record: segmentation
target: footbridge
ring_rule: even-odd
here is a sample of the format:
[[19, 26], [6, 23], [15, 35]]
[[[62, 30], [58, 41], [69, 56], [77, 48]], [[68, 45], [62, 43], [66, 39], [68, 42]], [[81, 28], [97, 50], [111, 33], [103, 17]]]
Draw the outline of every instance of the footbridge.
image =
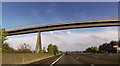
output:
[[41, 43], [41, 34], [39, 33], [47, 31], [61, 30], [66, 29], [83, 28], [98, 27], [102, 27], [113, 26], [120, 26], [119, 21], [120, 23], [120, 20], [118, 20], [118, 16], [109, 16], [105, 17], [101, 17], [83, 18], [77, 19], [63, 20], [57, 21], [43, 22], [38, 23], [34, 24], [24, 25], [15, 26], [6, 28], [7, 32], [8, 32], [8, 36], [16, 35], [25, 34], [38, 32], [38, 34], [36, 44], [36, 53], [40, 53], [42, 52]]

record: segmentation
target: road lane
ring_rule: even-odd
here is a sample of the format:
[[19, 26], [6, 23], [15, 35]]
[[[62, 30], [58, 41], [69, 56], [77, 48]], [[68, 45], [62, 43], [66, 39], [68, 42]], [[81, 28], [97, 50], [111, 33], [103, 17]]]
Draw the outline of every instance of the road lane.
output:
[[64, 55], [55, 65], [55, 66], [59, 65], [63, 66], [60, 64], [64, 64], [62, 65], [67, 64], [79, 65], [84, 66], [91, 66], [95, 65], [96, 66], [100, 66], [100, 64], [104, 65], [105, 63], [106, 66], [109, 65], [113, 66], [117, 66], [118, 62], [118, 56], [116, 55], [108, 55], [110, 54], [106, 55], [101, 55], [97, 54], [99, 55], [95, 54], [71, 54], [69, 55]]
[[76, 60], [81, 61], [82, 61], [89, 64], [118, 64], [118, 56], [117, 55], [115, 56], [106, 55], [104, 56], [105, 55], [100, 56], [102, 55], [99, 55], [95, 54], [97, 55], [93, 54], [72, 54], [70, 55], [74, 58], [79, 58]]
[[65, 66], [63, 65], [68, 66], [81, 66], [79, 65], [84, 66], [92, 66], [89, 64], [87, 64], [81, 61], [79, 61], [71, 56], [72, 55], [63, 55], [61, 59], [56, 63], [54, 63], [56, 64], [52, 66]]
[[[105, 64], [105, 65], [106, 66], [119, 66], [115, 64], [118, 64], [118, 56], [117, 55], [113, 55], [105, 54], [107, 55], [102, 54], [104, 55], [100, 54], [102, 55], [96, 54], [76, 54], [78, 53], [74, 54], [66, 55], [61, 56], [63, 55], [56, 56], [52, 58], [50, 58], [40, 61], [33, 63], [33, 66], [36, 65], [36, 64], [41, 66], [42, 63], [44, 66], [48, 66], [52, 64], [52, 66], [65, 66], [63, 65], [67, 66], [65, 65], [70, 66], [95, 66], [93, 65], [98, 66], [104, 66], [104, 65], [100, 65], [101, 64]], [[56, 59], [60, 59], [56, 62], [54, 61], [58, 60]], [[55, 62], [54, 64], [51, 63]], [[32, 66], [31, 63], [30, 66]], [[114, 65], [111, 65], [112, 64]]]
[[69, 55], [65, 55], [55, 64], [79, 64], [79, 62]]

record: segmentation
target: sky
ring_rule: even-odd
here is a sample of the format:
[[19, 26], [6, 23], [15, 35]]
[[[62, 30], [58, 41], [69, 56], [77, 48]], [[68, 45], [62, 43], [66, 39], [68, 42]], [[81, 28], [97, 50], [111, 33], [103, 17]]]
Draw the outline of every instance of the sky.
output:
[[[42, 25], [52, 24], [56, 24], [58, 22], [53, 22], [51, 21], [57, 20], [61, 20], [59, 23], [64, 23], [66, 22], [62, 22], [62, 20], [69, 19], [82, 18], [95, 17], [114, 16], [118, 16], [118, 3], [116, 2], [3, 2], [2, 5], [2, 13], [3, 11], [2, 18], [2, 27], [5, 28], [20, 25], [30, 24], [39, 23]], [[42, 32], [42, 47], [47, 47], [48, 44], [53, 44], [58, 45], [60, 50], [64, 51], [75, 50], [83, 50], [88, 47], [93, 46], [98, 46], [102, 43], [109, 42], [112, 40], [118, 40], [118, 27], [97, 27], [95, 28], [91, 28], [73, 29], [62, 30], [56, 31]], [[14, 47], [16, 50], [19, 45], [19, 44], [26, 43], [32, 46], [33, 51], [35, 48], [37, 33], [31, 33], [33, 34], [20, 35], [14, 36], [10, 36], [6, 37], [9, 39], [5, 42], [8, 42], [10, 46]]]
[[119, 2], [119, 0], [4, 0], [1, 2]]
[[49, 3], [43, 2], [34, 2], [36, 3], [30, 2], [17, 2], [19, 3], [13, 2], [14, 3], [10, 2], [3, 2], [2, 6], [3, 17], [2, 16], [3, 20], [2, 20], [3, 22], [2, 27], [9, 27], [19, 25], [29, 24], [38, 23], [38, 22], [41, 23], [46, 22], [45, 24], [49, 23], [49, 21], [56, 20], [62, 20], [66, 19], [81, 18], [93, 17], [108, 16], [117, 16], [118, 14], [118, 3], [116, 2], [95, 2], [97, 3], [93, 2], [92, 3], [88, 2], [75, 2], [77, 3], [69, 2], [70, 3], [62, 2], [56, 2], [58, 3], [50, 2], [52, 3], [48, 2]]

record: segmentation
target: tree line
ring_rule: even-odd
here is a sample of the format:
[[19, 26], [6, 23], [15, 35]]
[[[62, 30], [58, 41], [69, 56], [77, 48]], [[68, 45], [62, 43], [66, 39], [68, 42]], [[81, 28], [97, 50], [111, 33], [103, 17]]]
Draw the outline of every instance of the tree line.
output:
[[62, 51], [60, 51], [57, 45], [49, 44], [47, 49], [48, 53], [56, 53], [54, 54], [58, 53], [62, 53]]
[[6, 29], [1, 29], [0, 31], [0, 35], [2, 43], [2, 47], [1, 45], [2, 49], [2, 53], [32, 53], [31, 49], [30, 51], [31, 47], [29, 45], [24, 43], [25, 44], [20, 44], [17, 50], [13, 49], [15, 48], [10, 47], [8, 43], [7, 43], [4, 41], [8, 39], [6, 38], [8, 34], [5, 30]]
[[[8, 39], [6, 38], [8, 34], [5, 30], [6, 29], [2, 29], [1, 31], [0, 29], [0, 36], [1, 38], [0, 39], [2, 43], [2, 53], [33, 53], [35, 52], [31, 51], [31, 46], [29, 44], [25, 44], [25, 43], [19, 45], [17, 50], [13, 49], [15, 48], [10, 47], [8, 43], [7, 43], [4, 41]], [[45, 47], [44, 47], [42, 51], [44, 52], [42, 53], [54, 53], [56, 54], [62, 51], [59, 51], [58, 46], [50, 44], [49, 44], [46, 52]]]
[[113, 40], [108, 43], [104, 43], [101, 45], [98, 46], [100, 47], [88, 47], [85, 52], [96, 53], [117, 53], [117, 48], [113, 47], [116, 46], [120, 47], [119, 46], [120, 41], [115, 41]]

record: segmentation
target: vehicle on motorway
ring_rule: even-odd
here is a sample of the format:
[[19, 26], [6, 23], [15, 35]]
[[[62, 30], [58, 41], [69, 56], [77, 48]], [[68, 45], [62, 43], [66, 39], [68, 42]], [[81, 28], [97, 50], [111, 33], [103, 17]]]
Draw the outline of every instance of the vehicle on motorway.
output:
[[66, 52], [65, 55], [69, 55], [69, 52]]

